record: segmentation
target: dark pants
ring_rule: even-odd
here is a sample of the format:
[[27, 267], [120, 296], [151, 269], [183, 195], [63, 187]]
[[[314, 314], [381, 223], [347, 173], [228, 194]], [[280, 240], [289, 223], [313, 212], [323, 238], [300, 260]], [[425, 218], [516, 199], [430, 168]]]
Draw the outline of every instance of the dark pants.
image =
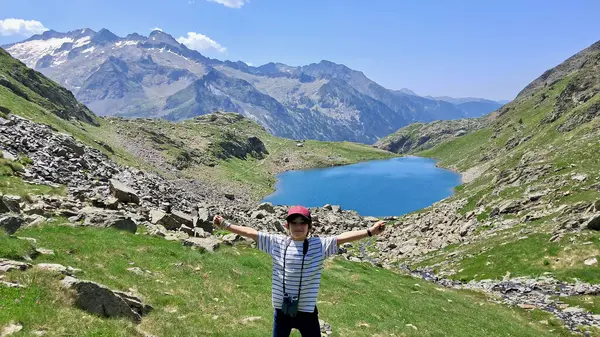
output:
[[317, 308], [316, 307], [313, 313], [302, 312], [298, 312], [295, 318], [284, 315], [281, 309], [275, 310], [274, 317], [273, 337], [287, 337], [290, 335], [292, 328], [298, 329], [303, 337], [320, 337], [320, 327]]

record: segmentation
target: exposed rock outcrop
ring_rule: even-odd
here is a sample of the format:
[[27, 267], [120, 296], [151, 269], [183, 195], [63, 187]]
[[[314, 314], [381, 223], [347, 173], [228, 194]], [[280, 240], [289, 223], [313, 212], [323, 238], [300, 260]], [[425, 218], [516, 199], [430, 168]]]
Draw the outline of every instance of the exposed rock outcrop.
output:
[[64, 287], [75, 291], [75, 303], [79, 308], [88, 312], [99, 316], [108, 318], [113, 317], [124, 317], [137, 323], [141, 322], [142, 317], [151, 311], [152, 307], [146, 304], [143, 304], [140, 298], [132, 294], [112, 290], [100, 284], [89, 281], [80, 280], [73, 277], [67, 276], [61, 281]]

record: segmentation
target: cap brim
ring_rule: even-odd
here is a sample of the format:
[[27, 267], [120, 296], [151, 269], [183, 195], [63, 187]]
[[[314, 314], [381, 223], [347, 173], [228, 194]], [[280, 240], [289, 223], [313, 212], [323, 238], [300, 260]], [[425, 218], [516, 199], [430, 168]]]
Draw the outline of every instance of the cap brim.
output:
[[294, 213], [292, 214], [291, 214], [286, 217], [286, 221], [290, 222], [289, 221], [290, 219], [297, 216], [301, 216], [303, 218], [308, 222], [309, 222], [312, 220], [304, 215], [305, 214], [299, 213]]

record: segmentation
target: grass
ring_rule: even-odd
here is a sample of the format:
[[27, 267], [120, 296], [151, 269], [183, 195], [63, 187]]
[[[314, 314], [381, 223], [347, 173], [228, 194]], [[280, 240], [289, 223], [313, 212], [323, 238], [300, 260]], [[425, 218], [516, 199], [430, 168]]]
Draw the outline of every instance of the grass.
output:
[[585, 309], [595, 314], [600, 314], [600, 296], [595, 296], [581, 295], [583, 296], [560, 297], [559, 299], [563, 302], [568, 304], [571, 306], [577, 306]]
[[32, 160], [26, 157], [22, 157], [17, 161], [8, 161], [10, 160], [0, 158], [0, 194], [15, 195], [21, 196], [25, 200], [29, 199], [30, 195], [65, 195], [65, 187], [55, 187], [46, 185], [34, 184], [29, 183], [14, 175], [24, 171], [24, 165], [30, 165]]
[[420, 152], [418, 155], [426, 157], [435, 158], [440, 160], [439, 164], [446, 167], [454, 167], [460, 170], [463, 170], [472, 166], [472, 161], [468, 161], [467, 159], [478, 158], [493, 133], [491, 129], [485, 128], [462, 137], [456, 138], [452, 141], [446, 142], [427, 150]]
[[12, 177], [0, 176], [0, 193], [10, 195], [18, 195], [23, 198], [27, 198], [31, 195], [65, 195], [65, 189], [63, 186], [59, 187], [55, 187], [47, 185], [30, 184], [17, 177]]
[[21, 260], [25, 256], [31, 256], [34, 252], [35, 248], [32, 243], [26, 240], [18, 239], [14, 236], [10, 236], [3, 231], [0, 231], [0, 257], [16, 260]]
[[[464, 281], [488, 279], [501, 279], [509, 271], [512, 277], [525, 276], [534, 277], [549, 274], [557, 279], [573, 283], [576, 279], [594, 284], [600, 282], [600, 274], [595, 266], [587, 266], [582, 262], [591, 257], [600, 256], [600, 233], [591, 231], [584, 231], [580, 235], [574, 234], [567, 235], [557, 242], [549, 242], [551, 234], [545, 234], [542, 228], [531, 234], [523, 234], [520, 230], [527, 228], [527, 224], [512, 229], [498, 232], [497, 237], [484, 239], [470, 245], [444, 249], [412, 267], [434, 267], [439, 272], [452, 270], [456, 271], [450, 278]], [[450, 252], [457, 252], [460, 259], [449, 260], [446, 265], [439, 265]]]
[[[80, 278], [96, 281], [115, 289], [135, 289], [154, 309], [141, 323], [140, 328], [152, 334], [164, 336], [265, 336], [272, 328], [272, 309], [270, 305], [271, 260], [267, 255], [247, 246], [223, 247], [213, 254], [203, 254], [165, 239], [103, 229], [45, 225], [40, 227], [20, 230], [17, 235], [36, 238], [39, 246], [54, 249], [55, 256], [39, 256], [35, 262], [52, 262], [83, 269]], [[399, 275], [394, 272], [336, 258], [326, 262], [318, 304], [320, 317], [332, 325], [335, 336], [487, 336], [494, 335], [517, 336], [570, 336], [562, 326], [550, 329], [539, 321], [537, 314], [492, 303], [481, 294], [443, 289], [426, 282]], [[59, 276], [32, 269], [26, 272], [10, 272], [7, 278], [27, 285], [27, 289], [11, 289], [0, 286], [0, 297], [7, 299], [0, 307], [0, 327], [16, 320], [23, 325], [25, 336], [36, 330], [45, 330], [48, 336], [62, 336], [77, 332], [77, 336], [135, 336], [134, 327], [128, 322], [118, 319], [102, 319], [87, 314], [73, 307], [71, 298], [58, 288]], [[3, 249], [0, 256], [16, 256], [24, 251], [19, 245]], [[126, 270], [132, 266], [150, 271], [140, 276]], [[243, 317], [262, 317], [255, 321], [242, 324]], [[8, 247], [5, 240], [18, 240], [14, 238], [2, 238], [3, 247]]]

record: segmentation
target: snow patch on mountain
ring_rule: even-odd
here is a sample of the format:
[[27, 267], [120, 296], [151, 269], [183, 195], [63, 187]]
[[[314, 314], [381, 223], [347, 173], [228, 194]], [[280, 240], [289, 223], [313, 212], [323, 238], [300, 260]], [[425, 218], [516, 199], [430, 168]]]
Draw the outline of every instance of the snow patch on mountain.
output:
[[56, 67], [66, 62], [68, 58], [68, 55], [69, 51], [62, 51], [55, 55], [53, 60], [52, 67]]
[[92, 46], [86, 49], [81, 52], [82, 54], [91, 53], [96, 49], [94, 48], [96, 47]]
[[115, 47], [118, 48], [120, 48], [128, 46], [136, 45], [140, 42], [139, 41], [127, 40], [123, 41], [120, 41], [116, 43], [115, 42]]
[[73, 38], [53, 38], [46, 40], [34, 40], [16, 44], [8, 48], [8, 52], [14, 57], [19, 59], [29, 67], [34, 68], [39, 60], [46, 55], [51, 55], [65, 43], [69, 43], [73, 42]]
[[73, 45], [73, 48], [76, 48], [81, 47], [85, 45], [90, 43], [91, 38], [88, 36], [81, 38], [75, 41]]

